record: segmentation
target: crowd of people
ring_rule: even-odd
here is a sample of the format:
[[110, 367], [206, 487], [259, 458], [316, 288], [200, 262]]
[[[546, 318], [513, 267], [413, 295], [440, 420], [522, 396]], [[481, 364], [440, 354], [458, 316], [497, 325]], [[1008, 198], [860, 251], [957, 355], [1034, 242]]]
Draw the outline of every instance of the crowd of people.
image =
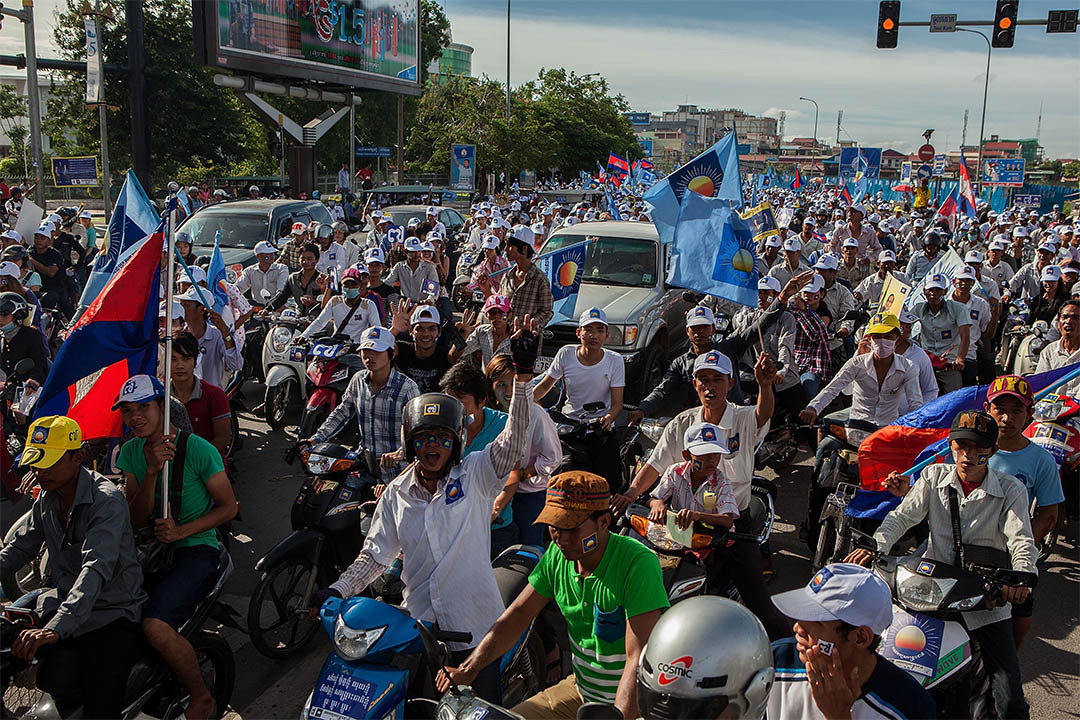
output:
[[[1080, 242], [1077, 216], [978, 206], [976, 217], [958, 221], [877, 197], [848, 205], [831, 190], [765, 190], [781, 226], [757, 243], [757, 308], [705, 296], [686, 312], [687, 351], [672, 361], [661, 382], [629, 406], [623, 358], [606, 346], [611, 336], [603, 307], [579, 307], [575, 343], [555, 349], [550, 367], [534, 376], [542, 331], [554, 315], [551, 282], [536, 262], [539, 249], [559, 227], [617, 219], [648, 224], [651, 212], [636, 193], [620, 188], [614, 201], [561, 203], [515, 188], [506, 197], [477, 199], [461, 234], [450, 238], [434, 204], [399, 232], [378, 204], [345, 212], [332, 225], [296, 223], [287, 237], [254, 245], [255, 262], [228, 283], [226, 307], [213, 310], [205, 271], [180, 232], [175, 277], [167, 277], [169, 250], [163, 252], [161, 288], [175, 287], [174, 306], [158, 311], [172, 372], [130, 377], [114, 402], [130, 435], [119, 449], [120, 486], [85, 467], [80, 428], [71, 418], [51, 416], [29, 423], [19, 465], [41, 489], [26, 520], [0, 550], [0, 573], [13, 573], [47, 545], [46, 573], [61, 593], [61, 607], [44, 628], [22, 632], [11, 649], [16, 658], [43, 657], [37, 684], [91, 717], [117, 717], [126, 674], [145, 637], [191, 693], [186, 717], [199, 720], [217, 713], [189, 642], [177, 632], [215, 576], [220, 534], [238, 510], [228, 457], [230, 406], [223, 387], [245, 367], [251, 325], [289, 309], [306, 322], [300, 338], [339, 337], [361, 360], [337, 406], [300, 446], [329, 441], [348, 427], [380, 462], [378, 503], [361, 553], [345, 572], [311, 594], [311, 605], [359, 594], [399, 558], [409, 614], [472, 635], [473, 642], [451, 644], [451, 662], [438, 683], [471, 685], [479, 695], [498, 703], [497, 661], [552, 601], [567, 623], [574, 672], [513, 709], [525, 718], [573, 717], [584, 701], [612, 703], [624, 717], [935, 717], [934, 698], [915, 680], [876, 652], [894, 612], [889, 588], [869, 567], [916, 525], [926, 528], [925, 559], [955, 564], [953, 496], [964, 541], [996, 548], [1013, 570], [1035, 573], [1037, 546], [1057, 523], [1064, 498], [1057, 461], [1023, 435], [1035, 400], [1028, 380], [1001, 369], [1009, 322], [1053, 324], [1038, 370], [1060, 369], [1080, 360]], [[771, 595], [769, 548], [739, 540], [707, 561], [708, 573], [732, 578], [743, 604], [669, 603], [656, 555], [614, 527], [631, 503], [644, 503], [652, 520], [686, 528], [698, 523], [747, 534], [756, 448], [782, 413], [807, 426], [800, 450], [816, 450], [815, 478], [837, 442], [811, 432], [827, 412], [846, 406], [849, 439], [867, 435], [946, 393], [981, 383], [990, 385], [984, 409], [957, 414], [948, 436], [953, 459], [924, 470], [916, 480], [895, 473], [883, 481], [901, 503], [879, 524], [876, 553], [863, 548], [817, 572], [804, 589]], [[99, 248], [90, 215], [60, 208], [27, 239], [10, 230], [0, 236], [0, 370], [13, 379], [20, 360], [31, 359], [30, 389], [43, 384], [53, 355], [46, 313], [55, 312], [60, 325], [76, 315], [88, 261]], [[982, 650], [999, 718], [1028, 717], [1017, 651], [1033, 624], [1031, 588], [1006, 585], [1003, 607], [964, 618]], [[556, 424], [541, 402], [557, 389], [566, 417], [596, 417], [602, 430], [590, 468], [566, 468]], [[612, 428], [666, 412], [675, 414], [629, 484], [621, 484]], [[547, 547], [522, 594], [505, 608], [489, 560], [517, 542]], [[169, 564], [146, 584], [134, 538], [145, 528], [171, 550]], [[466, 250], [476, 255], [466, 284], [483, 302], [462, 313], [451, 297], [457, 269], [450, 260]], [[925, 298], [900, 313], [882, 311], [882, 287], [890, 279], [921, 287]], [[951, 250], [963, 257], [963, 268], [948, 275], [934, 265]], [[195, 212], [214, 195], [177, 185]], [[679, 657], [694, 657], [694, 684], [671, 669]], [[162, 498], [161, 471], [168, 461], [175, 494]], [[6, 208], [9, 220], [20, 210], [14, 190]], [[817, 520], [811, 500], [803, 528]]]

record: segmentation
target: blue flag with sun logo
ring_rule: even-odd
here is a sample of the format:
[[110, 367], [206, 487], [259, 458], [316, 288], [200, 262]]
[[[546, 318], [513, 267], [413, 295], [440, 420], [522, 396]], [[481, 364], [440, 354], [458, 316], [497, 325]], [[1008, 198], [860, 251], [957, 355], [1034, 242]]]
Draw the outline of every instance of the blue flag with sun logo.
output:
[[540, 269], [549, 279], [552, 294], [554, 315], [548, 325], [575, 319], [575, 308], [583, 276], [588, 245], [591, 240], [587, 240], [552, 251], [536, 259]]
[[704, 197], [728, 200], [738, 208], [742, 208], [743, 198], [735, 133], [731, 132], [713, 146], [654, 185], [642, 196], [652, 209], [651, 215], [662, 243], [667, 244], [674, 240], [674, 230], [680, 215], [680, 206], [686, 194], [691, 190]]
[[758, 300], [757, 286], [758, 278], [755, 260], [754, 232], [725, 199], [704, 197], [693, 192], [684, 194], [679, 216], [675, 225], [668, 282], [673, 285], [720, 297], [740, 304], [756, 307]]

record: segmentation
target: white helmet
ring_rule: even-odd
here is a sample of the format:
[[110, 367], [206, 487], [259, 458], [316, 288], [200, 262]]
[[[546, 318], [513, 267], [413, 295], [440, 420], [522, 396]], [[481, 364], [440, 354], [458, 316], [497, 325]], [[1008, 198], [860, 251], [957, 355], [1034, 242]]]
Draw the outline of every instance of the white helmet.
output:
[[726, 598], [711, 596], [699, 596], [682, 601], [666, 612], [658, 621], [642, 654], [637, 673], [639, 711], [646, 720], [661, 718], [717, 718], [730, 706], [736, 707], [731, 717], [759, 719], [763, 717], [775, 675], [769, 639], [762, 624], [748, 609]]

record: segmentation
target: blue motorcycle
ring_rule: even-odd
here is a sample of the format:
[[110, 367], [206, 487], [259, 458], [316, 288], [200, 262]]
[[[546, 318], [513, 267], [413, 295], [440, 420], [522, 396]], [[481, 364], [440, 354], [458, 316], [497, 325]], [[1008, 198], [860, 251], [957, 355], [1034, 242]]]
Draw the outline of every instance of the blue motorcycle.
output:
[[[474, 641], [469, 633], [442, 631], [427, 622], [414, 620], [403, 610], [369, 597], [357, 596], [346, 599], [329, 598], [320, 609], [320, 619], [335, 648], [323, 665], [302, 715], [310, 720], [358, 720], [364, 718], [434, 717], [439, 698], [434, 681], [437, 670], [449, 663], [450, 654], [444, 642], [468, 643]], [[537, 629], [530, 626], [499, 662], [502, 703], [510, 708], [545, 687], [545, 643]], [[507, 549], [492, 562], [505, 605], [510, 604], [526, 585], [529, 573], [539, 561], [543, 551], [537, 546], [516, 545]], [[544, 636], [557, 637], [561, 628], [544, 628]], [[565, 625], [560, 631], [565, 639]]]

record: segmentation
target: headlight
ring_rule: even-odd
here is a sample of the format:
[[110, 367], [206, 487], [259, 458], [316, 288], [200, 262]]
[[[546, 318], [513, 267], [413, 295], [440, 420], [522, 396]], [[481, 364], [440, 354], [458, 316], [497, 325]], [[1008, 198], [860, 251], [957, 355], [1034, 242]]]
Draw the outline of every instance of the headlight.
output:
[[946, 596], [956, 583], [957, 579], [951, 578], [937, 579], [913, 573], [905, 567], [897, 567], [897, 596], [901, 605], [911, 610], [927, 612], [938, 609]]
[[644, 419], [639, 422], [638, 426], [642, 433], [644, 435], [654, 442], [659, 442], [664, 430], [664, 426], [658, 420], [648, 419]]
[[305, 460], [305, 464], [308, 470], [311, 474], [320, 475], [325, 474], [329, 471], [335, 460], [335, 458], [317, 454], [310, 454]]
[[284, 353], [292, 339], [293, 334], [291, 330], [285, 327], [278, 327], [273, 330], [271, 337], [271, 347], [275, 353]]
[[351, 628], [345, 623], [340, 614], [335, 623], [334, 633], [333, 637], [335, 648], [342, 657], [348, 660], [358, 660], [364, 657], [368, 651], [381, 637], [388, 627], [384, 625], [379, 627], [360, 630]]
[[978, 595], [963, 599], [950, 604], [948, 609], [962, 611], [966, 611], [974, 609], [980, 606], [984, 601], [985, 595]]

